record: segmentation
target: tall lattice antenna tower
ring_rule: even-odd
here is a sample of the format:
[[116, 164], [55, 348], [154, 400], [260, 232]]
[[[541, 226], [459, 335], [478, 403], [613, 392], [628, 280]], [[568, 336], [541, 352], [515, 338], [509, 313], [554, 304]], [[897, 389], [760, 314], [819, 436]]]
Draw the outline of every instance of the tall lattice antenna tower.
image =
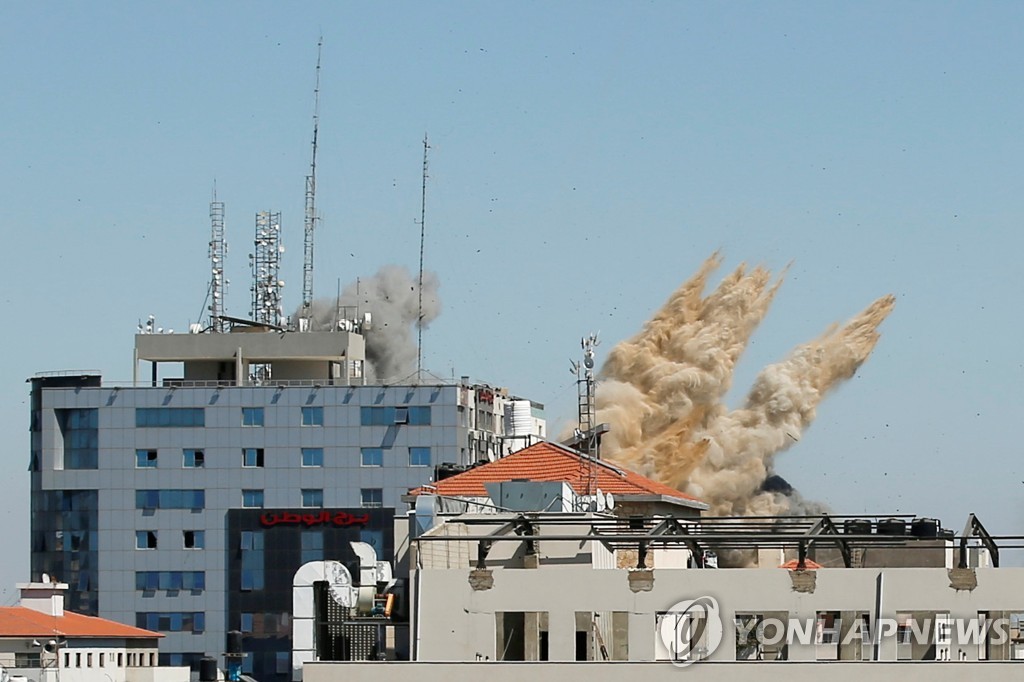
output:
[[[594, 459], [599, 458], [600, 435], [596, 423], [595, 380], [594, 376], [595, 358], [595, 347], [599, 345], [598, 335], [595, 333], [581, 339], [581, 347], [583, 351], [583, 362], [571, 361], [570, 371], [577, 377], [578, 397], [578, 421], [577, 440], [579, 449]], [[580, 466], [582, 475], [587, 481], [586, 491], [580, 494], [590, 495], [594, 493], [596, 478], [595, 465], [591, 459], [581, 458]]]
[[228, 323], [223, 318], [225, 311], [225, 298], [227, 290], [227, 281], [224, 277], [224, 269], [225, 259], [228, 247], [225, 237], [224, 217], [225, 213], [224, 203], [217, 200], [216, 189], [216, 184], [214, 184], [212, 200], [210, 204], [211, 236], [209, 244], [209, 256], [211, 261], [210, 304], [208, 309], [210, 314], [210, 329], [214, 332], [226, 332]]
[[280, 258], [284, 250], [281, 240], [281, 212], [260, 212], [256, 214], [255, 228], [254, 253], [249, 255], [252, 269], [252, 320], [260, 323], [280, 327], [284, 318], [281, 290], [285, 283], [279, 279]]
[[300, 317], [300, 330], [307, 330], [312, 312], [313, 292], [314, 244], [314, 235], [316, 224], [318, 220], [315, 203], [316, 181], [316, 166], [319, 114], [319, 88], [321, 52], [323, 40], [322, 35], [318, 42], [318, 48], [314, 94], [314, 103], [312, 149], [310, 174], [306, 176], [305, 189], [305, 218], [303, 274], [302, 309]]
[[420, 225], [421, 229], [420, 236], [419, 269], [418, 282], [418, 310], [417, 327], [418, 331], [417, 348], [417, 382], [420, 378], [422, 369], [422, 343], [423, 321], [423, 281], [424, 259], [425, 229], [425, 212], [426, 190], [428, 175], [428, 152], [430, 148], [426, 132], [423, 141], [423, 159]]

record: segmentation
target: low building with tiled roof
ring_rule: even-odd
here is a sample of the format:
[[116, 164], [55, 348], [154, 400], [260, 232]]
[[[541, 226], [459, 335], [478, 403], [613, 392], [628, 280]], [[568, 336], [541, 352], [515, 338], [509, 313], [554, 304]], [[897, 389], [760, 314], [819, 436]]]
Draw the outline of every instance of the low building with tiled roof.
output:
[[47, 581], [44, 575], [44, 582], [20, 584], [21, 600], [18, 606], [0, 607], [0, 666], [9, 679], [33, 682], [187, 682], [190, 675], [189, 667], [159, 666], [158, 643], [163, 634], [106, 619], [64, 611], [64, 594], [68, 584]]
[[[410, 491], [410, 500], [425, 494], [522, 511], [582, 510], [601, 511], [608, 509], [619, 515], [653, 515], [696, 516], [708, 506], [698, 499], [618, 465], [590, 457], [568, 447], [550, 441], [541, 441], [503, 458], [470, 469], [427, 486], [421, 486]], [[539, 492], [537, 484], [554, 484], [546, 487], [547, 493]], [[557, 484], [569, 487], [565, 493], [558, 493]], [[532, 484], [533, 494], [526, 492], [525, 484]], [[543, 505], [539, 509], [529, 509], [539, 502]]]

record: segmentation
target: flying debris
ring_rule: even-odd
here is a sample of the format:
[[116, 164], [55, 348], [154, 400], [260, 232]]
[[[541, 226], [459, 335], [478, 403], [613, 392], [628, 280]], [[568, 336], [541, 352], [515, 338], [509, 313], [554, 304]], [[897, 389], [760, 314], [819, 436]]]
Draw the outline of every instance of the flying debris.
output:
[[709, 277], [722, 262], [718, 252], [705, 261], [695, 275], [682, 285], [636, 336], [614, 347], [599, 375], [597, 390], [597, 423], [606, 422], [613, 426], [603, 442], [603, 455], [706, 501], [715, 515], [780, 515], [820, 510], [824, 506], [804, 500], [797, 491], [782, 492], [773, 477], [774, 456], [798, 441], [815, 416], [817, 407], [828, 392], [853, 375], [874, 349], [879, 337], [878, 328], [894, 307], [895, 299], [891, 294], [878, 299], [844, 326], [832, 328], [816, 340], [796, 348], [787, 359], [761, 370], [742, 408], [730, 411], [723, 403], [738, 360], [782, 284], [766, 268], [739, 266], [705, 297]]

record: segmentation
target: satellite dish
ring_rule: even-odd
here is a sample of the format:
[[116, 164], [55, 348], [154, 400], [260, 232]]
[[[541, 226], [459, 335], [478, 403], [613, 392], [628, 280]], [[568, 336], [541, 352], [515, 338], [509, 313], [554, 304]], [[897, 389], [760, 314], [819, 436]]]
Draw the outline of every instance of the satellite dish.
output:
[[596, 491], [596, 512], [602, 512], [606, 510], [606, 501], [605, 494], [598, 488]]
[[605, 505], [607, 510], [613, 510], [615, 506], [615, 501], [612, 493], [609, 492], [605, 494]]

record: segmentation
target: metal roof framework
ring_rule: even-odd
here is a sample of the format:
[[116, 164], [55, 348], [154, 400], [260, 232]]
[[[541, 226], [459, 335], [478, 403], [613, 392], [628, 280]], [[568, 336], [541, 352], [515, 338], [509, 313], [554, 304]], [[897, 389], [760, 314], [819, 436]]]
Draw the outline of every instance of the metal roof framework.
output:
[[[868, 547], [897, 547], [911, 549], [934, 549], [936, 540], [959, 541], [959, 568], [968, 567], [968, 549], [980, 546], [988, 550], [994, 567], [998, 567], [1000, 545], [1004, 549], [1024, 549], [1024, 536], [992, 536], [972, 513], [961, 535], [940, 529], [938, 535], [926, 535], [844, 532], [843, 521], [870, 522], [874, 528], [885, 522], [902, 522], [908, 527], [917, 517], [913, 515], [857, 516], [834, 515], [748, 517], [710, 517], [696, 520], [668, 517], [621, 517], [579, 514], [536, 514], [459, 516], [450, 520], [481, 530], [477, 534], [452, 536], [430, 533], [417, 537], [415, 542], [466, 541], [478, 543], [477, 568], [485, 570], [488, 553], [495, 542], [519, 542], [527, 554], [536, 554], [538, 543], [554, 541], [598, 541], [609, 549], [638, 549], [637, 568], [643, 568], [649, 549], [685, 546], [698, 558], [706, 551], [745, 550], [765, 548], [797, 549], [799, 567], [803, 567], [809, 550], [817, 544], [838, 548], [846, 567], [852, 567], [852, 549]], [[542, 532], [546, 526], [585, 526], [581, 532], [567, 532], [557, 529], [549, 533]]]

